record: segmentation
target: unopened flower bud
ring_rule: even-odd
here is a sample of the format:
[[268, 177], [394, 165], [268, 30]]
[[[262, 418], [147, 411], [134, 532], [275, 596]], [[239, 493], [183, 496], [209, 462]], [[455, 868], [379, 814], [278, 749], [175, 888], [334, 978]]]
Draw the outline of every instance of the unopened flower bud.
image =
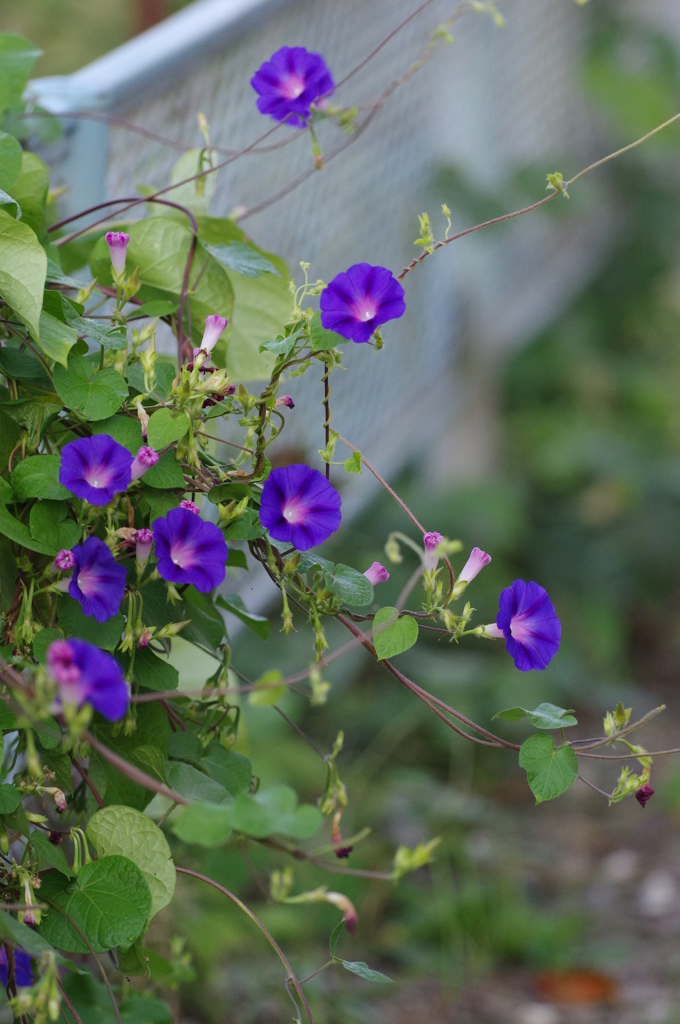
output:
[[364, 571], [364, 575], [374, 587], [379, 583], [386, 582], [389, 578], [390, 574], [378, 561], [374, 561], [368, 570]]
[[199, 348], [210, 354], [214, 348], [227, 325], [228, 319], [215, 314], [206, 317], [204, 334]]
[[145, 566], [149, 558], [154, 539], [153, 531], [149, 529], [144, 528], [136, 531], [136, 562], [141, 567]]
[[140, 422], [142, 435], [143, 439], [147, 441], [149, 416], [141, 402], [137, 402], [137, 414]]
[[143, 631], [137, 642], [137, 648], [143, 648], [147, 647], [149, 643], [153, 636], [153, 629], [147, 627]]
[[200, 510], [197, 504], [192, 501], [186, 499], [181, 501], [179, 507], [184, 508], [192, 512], [197, 515], [200, 514]]
[[296, 406], [291, 396], [287, 395], [277, 397], [275, 407], [283, 406], [292, 409]]
[[444, 539], [443, 535], [435, 531], [436, 532], [429, 532], [424, 534], [423, 539], [424, 549], [423, 564], [424, 570], [432, 570], [436, 569], [439, 559], [439, 557], [436, 551], [437, 547]]
[[54, 565], [57, 570], [62, 571], [68, 571], [74, 568], [75, 563], [75, 559], [72, 551], [67, 549], [63, 549], [59, 551], [54, 560]]
[[116, 232], [110, 231], [104, 236], [109, 247], [113, 271], [115, 276], [120, 276], [125, 272], [126, 257], [129, 240], [129, 235], [124, 232]]
[[131, 471], [131, 479], [135, 480], [141, 477], [144, 473], [155, 465], [158, 461], [160, 456], [154, 449], [148, 446], [142, 446], [138, 451], [132, 464]]

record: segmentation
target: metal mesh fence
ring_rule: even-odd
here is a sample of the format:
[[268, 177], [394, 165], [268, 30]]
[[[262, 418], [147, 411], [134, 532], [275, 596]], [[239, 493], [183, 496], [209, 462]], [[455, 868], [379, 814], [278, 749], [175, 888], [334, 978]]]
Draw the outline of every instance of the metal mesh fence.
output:
[[[454, 228], [465, 228], [454, 194], [442, 194], [435, 186], [437, 168], [455, 166], [480, 187], [493, 188], [502, 201], [504, 184], [518, 168], [539, 156], [551, 171], [567, 153], [572, 171], [596, 150], [592, 117], [578, 91], [576, 70], [589, 14], [567, 0], [510, 0], [504, 7], [507, 28], [499, 30], [488, 15], [469, 14], [454, 25], [455, 44], [440, 46], [433, 59], [379, 109], [366, 131], [325, 167], [269, 207], [247, 214], [242, 224], [257, 243], [284, 256], [294, 271], [300, 259], [311, 262], [311, 276], [327, 279], [356, 261], [380, 263], [397, 271], [415, 255], [416, 214], [427, 208], [435, 221], [442, 201], [453, 209]], [[584, 280], [597, 257], [597, 221], [571, 216], [534, 216], [453, 245], [406, 277], [407, 315], [385, 329], [386, 348], [378, 354], [364, 346], [346, 345], [347, 374], [333, 374], [333, 424], [390, 472], [426, 445], [427, 424], [445, 430], [456, 406], [456, 354], [470, 309], [489, 349], [514, 342], [539, 324]], [[37, 83], [42, 103], [54, 109], [102, 109], [191, 146], [202, 144], [195, 117], [200, 110], [210, 122], [213, 144], [238, 149], [250, 143], [270, 124], [258, 114], [249, 80], [256, 68], [282, 45], [303, 45], [324, 54], [338, 81], [414, 8], [411, 0], [269, 0], [202, 0], [157, 28], [72, 77]], [[134, 193], [140, 184], [163, 185], [178, 152], [117, 127], [76, 123], [61, 150], [63, 169], [80, 176], [81, 194], [92, 200]], [[288, 145], [243, 157], [221, 172], [212, 212], [225, 216], [237, 206], [250, 211], [312, 169], [309, 136], [284, 127], [271, 141], [292, 137]], [[346, 106], [371, 102], [421, 54], [437, 25], [456, 10], [448, 0], [434, 0], [341, 89], [336, 100]], [[323, 444], [320, 381], [296, 380], [289, 389], [298, 402], [286, 425], [289, 443], [308, 454]], [[326, 154], [344, 139], [335, 125], [327, 124], [319, 137]], [[540, 197], [544, 180], [538, 171], [532, 198]]]

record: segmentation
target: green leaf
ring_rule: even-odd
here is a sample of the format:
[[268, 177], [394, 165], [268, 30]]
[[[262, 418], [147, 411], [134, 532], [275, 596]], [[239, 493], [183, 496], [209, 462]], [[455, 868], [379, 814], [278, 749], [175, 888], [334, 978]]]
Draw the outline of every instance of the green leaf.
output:
[[270, 624], [267, 617], [255, 613], [249, 612], [246, 608], [244, 603], [238, 594], [232, 594], [225, 596], [218, 595], [216, 602], [220, 607], [234, 615], [263, 640], [266, 640], [269, 634]]
[[530, 721], [536, 728], [550, 730], [563, 728], [578, 725], [577, 720], [573, 715], [573, 709], [564, 709], [549, 703], [543, 703], [533, 710], [529, 710], [521, 707], [514, 707], [500, 712], [492, 717], [512, 721], [516, 721], [528, 716]]
[[287, 686], [273, 686], [272, 684], [279, 682], [283, 677], [281, 670], [275, 669], [264, 673], [256, 682], [256, 688], [249, 693], [248, 701], [251, 706], [269, 706], [275, 704], [285, 696], [288, 691]]
[[305, 573], [317, 568], [321, 568], [325, 575], [332, 577], [335, 572], [335, 564], [332, 562], [316, 554], [310, 553], [303, 553], [300, 557], [297, 569], [298, 573]]
[[418, 627], [414, 618], [406, 615], [399, 618], [398, 609], [391, 607], [384, 607], [377, 612], [373, 621], [373, 639], [378, 660], [389, 659], [411, 648], [416, 642], [418, 638]]
[[32, 537], [52, 546], [56, 552], [63, 549], [71, 549], [79, 542], [83, 529], [73, 520], [68, 518], [68, 507], [65, 501], [42, 500], [34, 503], [31, 508], [29, 516], [29, 526]]
[[[170, 729], [163, 709], [155, 704], [139, 705], [136, 710], [136, 730], [130, 737], [120, 733], [118, 723], [111, 724], [95, 719], [92, 728], [97, 738], [125, 760], [140, 768], [156, 780], [167, 783], [165, 772], [166, 743]], [[153, 792], [128, 779], [102, 758], [93, 752], [90, 757], [90, 776], [94, 784], [107, 803], [129, 805], [143, 811], [153, 797]]]
[[54, 845], [45, 834], [38, 829], [34, 829], [31, 834], [31, 843], [36, 852], [38, 852], [47, 863], [67, 878], [71, 878], [75, 877], [75, 873], [68, 864], [62, 847]]
[[43, 919], [39, 931], [46, 940], [56, 947], [69, 952], [88, 953], [91, 949], [80, 936], [80, 930], [95, 952], [105, 952], [117, 946], [129, 947], [143, 930], [152, 907], [152, 899], [148, 884], [139, 867], [126, 857], [113, 855], [82, 866], [75, 879], [64, 885], [64, 880], [45, 876], [41, 896], [54, 904]]
[[[169, 396], [173, 381], [177, 374], [177, 366], [175, 360], [169, 360], [160, 356], [156, 361], [155, 368], [155, 379], [154, 394], [159, 396], [162, 400], [166, 400]], [[125, 368], [125, 375], [130, 387], [141, 393], [145, 393], [144, 372], [140, 362], [132, 362]]]
[[224, 267], [246, 277], [258, 277], [265, 273], [281, 276], [280, 272], [272, 262], [264, 257], [259, 251], [241, 242], [234, 241], [227, 244], [223, 243], [212, 245], [202, 242], [204, 249], [209, 253]]
[[232, 796], [249, 789], [252, 772], [252, 764], [248, 758], [214, 742], [205, 752], [201, 759], [201, 763], [210, 777], [219, 783]]
[[0, 785], [0, 815], [9, 814], [16, 810], [21, 803], [22, 797], [21, 792], [12, 785], [4, 783]]
[[365, 980], [383, 984], [392, 984], [392, 979], [379, 972], [369, 968], [365, 962], [351, 962], [344, 960], [338, 960], [345, 969], [359, 976]]
[[156, 299], [143, 303], [141, 306], [135, 307], [134, 311], [127, 317], [128, 321], [135, 319], [143, 318], [168, 317], [177, 312], [179, 307], [179, 299], [171, 298], [166, 299]]
[[123, 376], [111, 367], [94, 373], [92, 363], [84, 357], [72, 355], [68, 360], [68, 369], [60, 365], [55, 366], [54, 375], [54, 383], [55, 389], [67, 408], [74, 409], [81, 413], [89, 420], [96, 421], [105, 419], [117, 411], [128, 396], [128, 388]]
[[12, 195], [22, 208], [22, 221], [40, 236], [44, 230], [44, 215], [49, 185], [49, 173], [45, 164], [35, 153], [23, 150], [21, 172], [12, 187]]
[[14, 498], [19, 503], [31, 498], [38, 498], [59, 500], [71, 498], [71, 494], [59, 481], [60, 455], [40, 455], [27, 458], [17, 464], [12, 476], [12, 487]]
[[223, 532], [226, 540], [250, 540], [255, 539], [264, 535], [264, 530], [260, 522], [257, 512], [254, 509], [248, 508], [239, 517], [227, 525]]
[[174, 493], [150, 488], [144, 488], [144, 498], [149, 507], [150, 524], [153, 524], [154, 520], [160, 517], [165, 517], [169, 511], [178, 506], [179, 499]]
[[147, 647], [137, 649], [134, 664], [134, 678], [137, 683], [149, 690], [158, 691], [167, 691], [177, 689], [179, 682], [179, 674], [176, 668], [166, 660], [160, 657]]
[[268, 352], [278, 356], [286, 356], [290, 353], [298, 339], [294, 336], [285, 337], [279, 336], [277, 338], [262, 343], [259, 347], [259, 352]]
[[371, 604], [373, 600], [373, 586], [365, 575], [350, 567], [342, 564], [338, 564], [331, 580], [327, 579], [326, 584], [329, 590], [344, 603], [351, 606], [359, 607]]
[[33, 641], [33, 654], [40, 664], [44, 665], [46, 661], [46, 656], [47, 650], [51, 643], [60, 639], [64, 639], [64, 633], [59, 629], [48, 627], [40, 630], [36, 635]]
[[93, 616], [85, 616], [79, 602], [66, 594], [57, 601], [57, 618], [59, 625], [67, 636], [74, 636], [86, 640], [108, 651], [114, 651], [120, 641], [125, 624], [124, 615], [119, 613], [103, 623], [97, 622]]
[[181, 761], [167, 761], [165, 770], [169, 785], [177, 792], [188, 800], [204, 803], [220, 804], [224, 802], [231, 802], [231, 796], [224, 787], [192, 765]]
[[276, 786], [253, 795], [245, 792], [239, 793], [233, 802], [226, 802], [221, 805], [203, 803], [184, 808], [174, 821], [172, 830], [183, 841], [209, 847], [220, 845], [234, 830], [258, 839], [277, 834], [301, 841], [312, 837], [318, 830], [324, 818], [318, 808], [309, 805], [297, 806], [297, 797], [293, 790], [286, 786]]
[[241, 550], [230, 547], [228, 556], [227, 565], [228, 568], [240, 568], [248, 570], [247, 560], [245, 553]]
[[11, 215], [17, 220], [21, 220], [22, 216], [21, 208], [18, 202], [10, 195], [0, 188], [0, 206], [15, 207]]
[[135, 455], [143, 443], [140, 420], [135, 416], [116, 415], [96, 423], [92, 425], [92, 433], [97, 434], [107, 434]]
[[0, 295], [25, 324], [36, 341], [40, 341], [40, 330], [39, 325], [47, 263], [46, 254], [34, 232], [27, 224], [17, 221], [0, 208]]
[[167, 748], [168, 758], [175, 760], [185, 761], [199, 767], [204, 753], [204, 747], [201, 741], [195, 733], [191, 732], [187, 729], [171, 733], [168, 737]]
[[31, 351], [5, 347], [0, 350], [0, 372], [14, 380], [20, 379], [38, 383], [42, 387], [51, 388], [51, 381], [39, 359]]
[[[33, 957], [40, 958], [44, 953], [53, 951], [52, 946], [33, 929], [15, 919], [6, 910], [0, 910], [0, 937], [5, 938], [15, 945], [23, 949]], [[63, 958], [58, 957], [58, 962], [63, 962]]]
[[5, 505], [0, 504], [0, 533], [16, 543], [32, 551], [53, 556], [56, 552], [48, 545], [32, 537], [29, 528], [9, 513]]
[[86, 829], [88, 838], [98, 851], [100, 858], [108, 858], [115, 854], [127, 858], [137, 866], [146, 880], [151, 896], [151, 906], [149, 920], [171, 902], [175, 890], [176, 874], [171, 852], [163, 832], [149, 817], [130, 807], [113, 805], [99, 810], [90, 818]]
[[144, 486], [159, 489], [171, 489], [178, 488], [184, 491], [186, 486], [181, 465], [177, 460], [175, 452], [172, 448], [161, 455], [159, 461], [144, 474]]
[[361, 474], [362, 471], [361, 466], [361, 454], [355, 450], [350, 457], [344, 461], [344, 469], [348, 472], [356, 474]]
[[153, 448], [158, 451], [181, 439], [189, 431], [190, 421], [189, 416], [184, 412], [173, 417], [169, 408], [162, 408], [151, 415], [148, 424], [148, 444]]
[[21, 100], [22, 96], [35, 62], [42, 52], [29, 40], [19, 34], [9, 33], [1, 33], [0, 38], [0, 113], [18, 104]]
[[[21, 171], [22, 157], [22, 149], [18, 140], [12, 135], [0, 131], [0, 187], [3, 191], [11, 188]], [[0, 95], [2, 87], [0, 84]]]
[[525, 769], [530, 787], [536, 799], [537, 804], [557, 797], [568, 790], [578, 775], [578, 759], [571, 747], [565, 744], [555, 749], [553, 738], [545, 733], [536, 733], [522, 744], [519, 754], [519, 765]]
[[320, 312], [317, 311], [312, 318], [310, 326], [310, 345], [312, 351], [327, 351], [347, 342], [347, 339], [335, 332], [325, 329], [322, 325]]
[[52, 359], [66, 369], [68, 362], [69, 353], [78, 340], [77, 331], [44, 310], [40, 314], [39, 324], [40, 328], [40, 345], [42, 350], [48, 358]]
[[127, 348], [128, 341], [126, 331], [120, 328], [108, 326], [103, 326], [101, 322], [87, 317], [82, 317], [65, 297], [61, 296], [64, 317], [68, 325], [75, 330], [79, 336], [88, 337], [108, 350], [121, 350]]

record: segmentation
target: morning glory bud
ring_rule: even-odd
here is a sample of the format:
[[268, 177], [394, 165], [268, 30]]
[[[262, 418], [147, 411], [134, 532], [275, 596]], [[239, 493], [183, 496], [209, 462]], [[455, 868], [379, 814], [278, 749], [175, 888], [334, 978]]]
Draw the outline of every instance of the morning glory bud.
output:
[[443, 535], [435, 531], [436, 532], [429, 532], [424, 534], [423, 539], [424, 547], [425, 551], [423, 559], [423, 566], [426, 571], [436, 569], [439, 560], [439, 556], [436, 551], [437, 547], [444, 539]]
[[54, 561], [54, 568], [60, 571], [68, 571], [74, 568], [75, 563], [75, 559], [72, 551], [67, 549], [61, 549], [58, 553]]
[[105, 238], [109, 248], [114, 276], [119, 277], [125, 272], [126, 257], [129, 240], [129, 235], [124, 232], [115, 232], [111, 231], [106, 234]]
[[143, 528], [136, 532], [136, 562], [141, 568], [146, 564], [149, 558], [154, 539], [152, 530]]
[[370, 567], [363, 573], [372, 585], [375, 586], [379, 583], [386, 582], [389, 578], [390, 574], [381, 563], [374, 561]]
[[143, 446], [138, 450], [131, 467], [131, 480], [136, 480], [157, 463], [160, 457], [158, 453], [152, 448], [148, 446]]
[[228, 322], [227, 318], [215, 314], [206, 316], [204, 334], [200, 346], [200, 350], [204, 351], [209, 355], [214, 348], [226, 327]]
[[192, 512], [197, 515], [200, 515], [200, 510], [197, 504], [192, 501], [184, 499], [180, 503], [179, 507], [187, 510]]

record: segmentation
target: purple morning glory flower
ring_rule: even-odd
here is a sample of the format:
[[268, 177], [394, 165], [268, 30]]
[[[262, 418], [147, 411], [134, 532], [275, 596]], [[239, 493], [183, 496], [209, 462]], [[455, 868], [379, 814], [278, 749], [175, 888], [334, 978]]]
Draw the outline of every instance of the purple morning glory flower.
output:
[[60, 701], [79, 707], [87, 702], [107, 720], [116, 721], [125, 715], [129, 702], [129, 692], [121, 667], [113, 656], [82, 639], [70, 638], [66, 640], [55, 640], [48, 649], [46, 663], [48, 672], [58, 687]]
[[366, 343], [379, 326], [389, 320], [401, 317], [405, 311], [404, 289], [387, 268], [360, 263], [352, 266], [345, 272], [339, 273], [326, 287], [320, 295], [321, 320], [323, 327], [357, 343]]
[[303, 464], [295, 464], [287, 467], [272, 470], [264, 485], [261, 498], [260, 521], [274, 539], [291, 543], [300, 551], [304, 551], [326, 540], [341, 524], [341, 497], [322, 473]]
[[158, 569], [160, 576], [172, 583], [189, 583], [202, 592], [211, 591], [225, 579], [228, 548], [220, 529], [214, 524], [203, 520], [187, 507], [170, 510], [166, 517], [157, 518], [154, 522], [155, 551], [158, 562]]
[[125, 491], [131, 482], [132, 454], [108, 435], [102, 434], [79, 439], [68, 443], [62, 448], [59, 475], [59, 482], [79, 498], [86, 500], [91, 504], [101, 506], [109, 503], [116, 493]]
[[[27, 987], [31, 986], [33, 982], [31, 960], [30, 955], [21, 949], [15, 948], [13, 952], [14, 958], [14, 980], [17, 988]], [[0, 982], [5, 989], [8, 983], [8, 962], [7, 951], [3, 944], [0, 948]]]
[[558, 650], [561, 637], [561, 625], [546, 590], [536, 583], [516, 579], [510, 587], [503, 590], [500, 596], [499, 611], [496, 622], [497, 634], [505, 636], [506, 648], [513, 658], [517, 668], [524, 671], [545, 669]]
[[138, 479], [149, 469], [156, 465], [159, 460], [160, 456], [154, 449], [149, 446], [142, 446], [139, 449], [131, 465], [131, 479], [134, 480]]
[[87, 616], [94, 616], [97, 622], [104, 622], [117, 614], [124, 593], [127, 571], [124, 567], [118, 564], [107, 545], [97, 537], [89, 537], [82, 545], [78, 545], [72, 549], [75, 562], [74, 572], [69, 585], [69, 594], [80, 602], [83, 612]]
[[109, 247], [113, 270], [115, 275], [119, 276], [125, 271], [126, 257], [129, 240], [129, 235], [124, 232], [116, 232], [110, 231], [105, 234], [105, 239]]
[[334, 90], [335, 86], [332, 76], [322, 56], [300, 47], [290, 47], [284, 46], [274, 53], [268, 62], [263, 63], [251, 80], [251, 84], [259, 95], [257, 106], [260, 112], [278, 121], [284, 121], [298, 128], [304, 127], [311, 113], [311, 105]]

